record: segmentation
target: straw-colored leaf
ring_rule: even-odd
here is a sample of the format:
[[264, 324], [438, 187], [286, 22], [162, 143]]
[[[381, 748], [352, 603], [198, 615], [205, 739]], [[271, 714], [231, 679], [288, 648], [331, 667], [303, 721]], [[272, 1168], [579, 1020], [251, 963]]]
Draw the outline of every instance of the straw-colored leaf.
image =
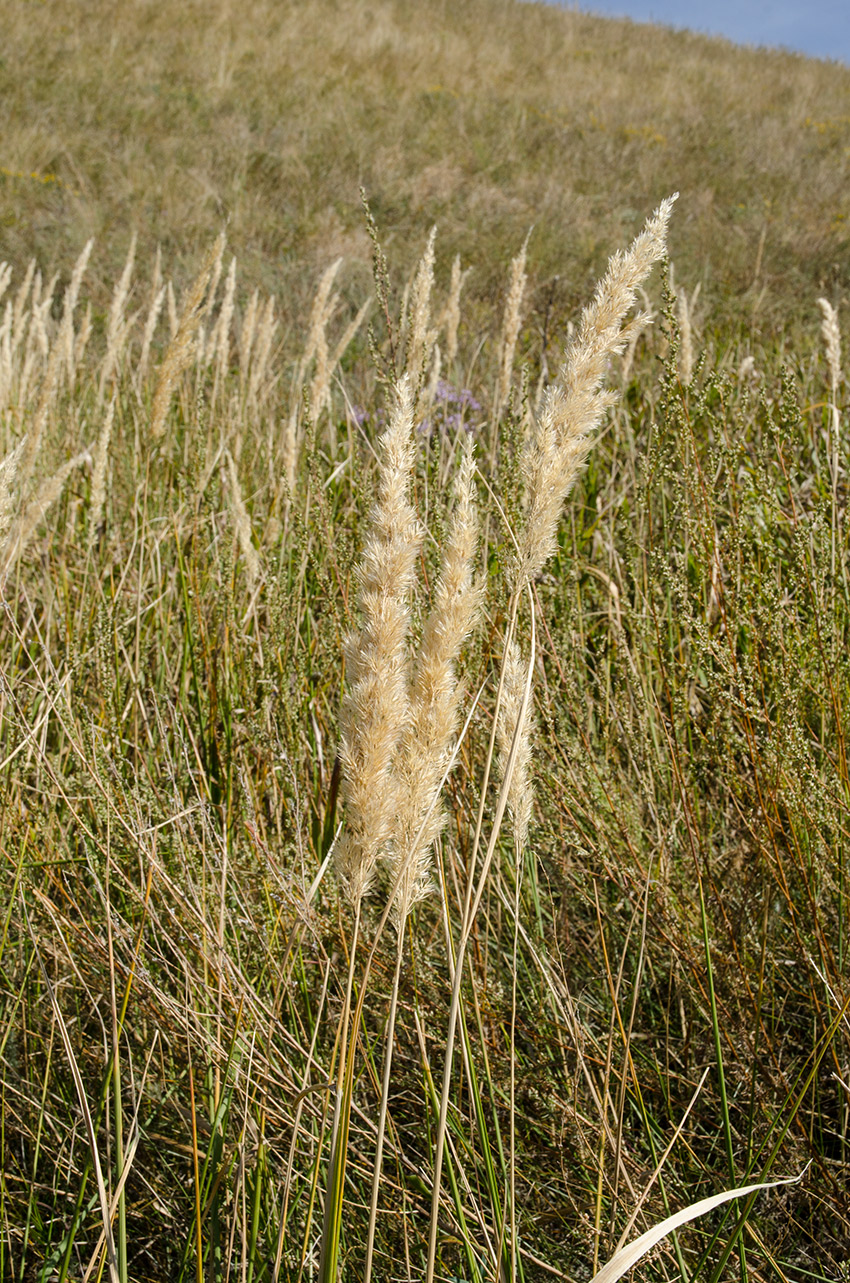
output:
[[702, 1216], [730, 1201], [764, 1190], [798, 1182], [802, 1176], [771, 1182], [753, 1184], [725, 1191], [701, 1200], [666, 1218], [620, 1250], [593, 1278], [591, 1283], [616, 1283], [661, 1240], [685, 1224]]

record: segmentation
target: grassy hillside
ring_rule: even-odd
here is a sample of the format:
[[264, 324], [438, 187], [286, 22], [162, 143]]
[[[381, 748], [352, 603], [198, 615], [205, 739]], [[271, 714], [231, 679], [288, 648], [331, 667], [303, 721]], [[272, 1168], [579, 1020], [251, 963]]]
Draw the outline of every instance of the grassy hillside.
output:
[[95, 261], [104, 289], [120, 265], [131, 228], [137, 230], [144, 264], [159, 242], [175, 270], [185, 272], [224, 224], [246, 280], [304, 303], [316, 267], [343, 253], [352, 271], [368, 262], [357, 191], [364, 185], [402, 272], [412, 267], [417, 242], [438, 221], [442, 262], [459, 252], [476, 266], [471, 291], [487, 299], [499, 288], [506, 264], [533, 223], [529, 262], [538, 291], [534, 309], [572, 313], [642, 211], [673, 189], [684, 193], [670, 252], [691, 289], [700, 280], [707, 314], [783, 330], [796, 300], [847, 291], [850, 69], [785, 54], [746, 51], [724, 42], [526, 4], [473, 0], [458, 8], [429, 3], [182, 3], [178, 5], [41, 0], [36, 4], [4, 4], [0, 87], [6, 109], [0, 169], [0, 216], [4, 255], [21, 268], [35, 254], [44, 271], [65, 270], [89, 236], [97, 238]]
[[[105, 5], [99, 3], [2, 5], [0, 356], [0, 1283], [365, 1280], [590, 1280], [617, 1249], [675, 1212], [742, 1186], [790, 1181], [718, 1206], [653, 1247], [636, 1277], [708, 1283], [841, 1278], [850, 1254], [850, 1000], [848, 948], [850, 617], [847, 410], [840, 327], [847, 271], [848, 76], [840, 67], [500, 0], [440, 4]], [[670, 225], [646, 218], [675, 189]]]

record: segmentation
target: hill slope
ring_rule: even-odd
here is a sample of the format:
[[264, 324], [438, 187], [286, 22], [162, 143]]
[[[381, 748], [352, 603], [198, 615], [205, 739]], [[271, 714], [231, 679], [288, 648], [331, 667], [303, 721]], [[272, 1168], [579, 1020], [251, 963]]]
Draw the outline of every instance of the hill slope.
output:
[[718, 318], [742, 313], [785, 323], [789, 300], [845, 290], [847, 284], [850, 150], [850, 70], [788, 54], [743, 50], [723, 41], [504, 0], [467, 0], [460, 10], [436, 0], [278, 3], [111, 4], [48, 0], [36, 5], [5, 5], [0, 87], [5, 107], [0, 179], [1, 253], [18, 267], [35, 254], [44, 268], [64, 268], [91, 234], [104, 280], [111, 281], [132, 229], [139, 231], [142, 262], [161, 241], [170, 261], [197, 255], [223, 224], [246, 277], [291, 298], [313, 281], [316, 265], [338, 254], [369, 261], [357, 190], [363, 184], [398, 263], [407, 268], [430, 223], [439, 223], [438, 255], [476, 262], [475, 292], [487, 295], [532, 223], [530, 269], [540, 283], [559, 275], [555, 295], [568, 309], [585, 297], [607, 255], [660, 197], [674, 189], [683, 193], [670, 249], [684, 281], [703, 281], [703, 301]]

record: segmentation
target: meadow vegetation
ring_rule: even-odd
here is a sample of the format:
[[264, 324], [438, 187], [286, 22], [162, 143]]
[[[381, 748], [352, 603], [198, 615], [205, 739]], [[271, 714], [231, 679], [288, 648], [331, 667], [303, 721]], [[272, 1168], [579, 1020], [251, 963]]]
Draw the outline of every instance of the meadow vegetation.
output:
[[[703, 1198], [717, 1204], [658, 1243], [637, 1269], [646, 1280], [837, 1280], [850, 1256], [850, 1047], [847, 703], [850, 698], [846, 403], [840, 324], [846, 279], [847, 69], [500, 0], [472, 0], [453, 18], [441, 4], [179, 6], [46, 3], [8, 7], [0, 76], [11, 113], [0, 162], [0, 845], [0, 1282], [88, 1280], [591, 1280], [625, 1243]], [[770, 1189], [720, 1203], [723, 1191], [782, 1181]]]

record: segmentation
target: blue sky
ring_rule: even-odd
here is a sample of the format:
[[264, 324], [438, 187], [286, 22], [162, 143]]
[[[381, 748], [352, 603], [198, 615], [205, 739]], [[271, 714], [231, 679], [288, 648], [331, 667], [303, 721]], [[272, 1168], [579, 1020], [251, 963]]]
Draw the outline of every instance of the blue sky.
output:
[[850, 0], [701, 0], [700, 4], [678, 0], [579, 0], [567, 6], [608, 16], [628, 16], [637, 21], [655, 21], [727, 37], [739, 43], [784, 47], [815, 56], [838, 59], [850, 65]]

